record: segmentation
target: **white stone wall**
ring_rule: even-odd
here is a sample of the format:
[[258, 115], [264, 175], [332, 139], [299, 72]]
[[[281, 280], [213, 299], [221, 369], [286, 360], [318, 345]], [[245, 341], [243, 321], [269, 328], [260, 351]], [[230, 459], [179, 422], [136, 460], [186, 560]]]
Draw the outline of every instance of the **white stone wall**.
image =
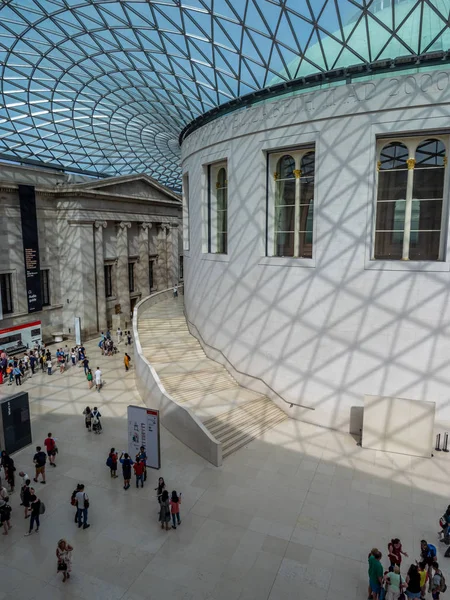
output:
[[[435, 71], [427, 73], [389, 77], [291, 96], [225, 116], [191, 134], [183, 144], [183, 173], [189, 173], [190, 199], [190, 250], [185, 252], [185, 299], [188, 315], [208, 344], [220, 349], [239, 370], [262, 379], [289, 403], [306, 405], [315, 411], [283, 405], [291, 416], [346, 431], [365, 394], [412, 398], [436, 402], [438, 420], [450, 420], [450, 306], [448, 231], [446, 261], [440, 263], [371, 261], [376, 171], [376, 136], [448, 129], [450, 101], [450, 71]], [[266, 170], [266, 151], [315, 142], [316, 152], [316, 182], [313, 260], [265, 258]], [[206, 255], [206, 172], [204, 164], [226, 159], [228, 163], [228, 217], [229, 247], [227, 256]]]

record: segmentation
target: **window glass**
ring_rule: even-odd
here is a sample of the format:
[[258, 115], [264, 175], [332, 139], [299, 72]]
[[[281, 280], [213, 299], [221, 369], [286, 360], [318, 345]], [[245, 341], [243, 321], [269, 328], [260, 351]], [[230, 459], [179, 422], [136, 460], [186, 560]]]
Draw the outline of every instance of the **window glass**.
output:
[[226, 169], [222, 167], [218, 172], [216, 186], [216, 201], [217, 205], [216, 209], [217, 213], [217, 253], [223, 254], [227, 254], [227, 176]]
[[270, 226], [273, 233], [273, 250], [274, 256], [312, 258], [313, 236], [313, 218], [315, 155], [313, 151], [299, 150], [287, 153], [277, 159], [274, 174], [274, 195], [272, 199], [271, 215], [273, 215], [273, 222]]
[[440, 254], [446, 155], [445, 145], [442, 141], [435, 139], [428, 139], [417, 143], [414, 159], [410, 156], [405, 144], [394, 142], [383, 147], [380, 154], [378, 181], [374, 257], [381, 259], [410, 260], [440, 260]]

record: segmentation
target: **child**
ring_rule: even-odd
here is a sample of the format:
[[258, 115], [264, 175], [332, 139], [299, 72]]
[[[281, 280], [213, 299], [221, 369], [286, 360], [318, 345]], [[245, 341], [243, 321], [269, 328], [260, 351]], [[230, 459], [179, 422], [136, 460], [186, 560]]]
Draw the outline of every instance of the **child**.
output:
[[118, 455], [114, 448], [111, 448], [108, 458], [106, 462], [107, 465], [110, 469], [110, 473], [112, 478], [117, 478], [117, 469]]
[[424, 599], [426, 594], [426, 585], [428, 581], [428, 567], [425, 562], [424, 563], [423, 561], [419, 563], [418, 567], [420, 578], [421, 598]]
[[171, 513], [173, 525], [172, 526], [173, 529], [176, 529], [176, 520], [179, 526], [181, 524], [180, 515], [181, 493], [179, 498], [176, 491], [173, 491], [170, 501]]

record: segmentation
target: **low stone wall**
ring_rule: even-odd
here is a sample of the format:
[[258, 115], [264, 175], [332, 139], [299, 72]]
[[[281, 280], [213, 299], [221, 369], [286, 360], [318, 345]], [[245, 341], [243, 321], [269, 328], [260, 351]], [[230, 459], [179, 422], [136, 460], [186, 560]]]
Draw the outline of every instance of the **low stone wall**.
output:
[[140, 316], [153, 305], [172, 297], [172, 288], [154, 294], [140, 301], [134, 309], [133, 319], [134, 360], [136, 385], [142, 399], [147, 406], [159, 410], [161, 422], [173, 435], [198, 454], [217, 467], [222, 465], [222, 453], [221, 444], [210, 433], [192, 411], [176, 402], [166, 391], [155, 370], [143, 354], [140, 342], [138, 325]]

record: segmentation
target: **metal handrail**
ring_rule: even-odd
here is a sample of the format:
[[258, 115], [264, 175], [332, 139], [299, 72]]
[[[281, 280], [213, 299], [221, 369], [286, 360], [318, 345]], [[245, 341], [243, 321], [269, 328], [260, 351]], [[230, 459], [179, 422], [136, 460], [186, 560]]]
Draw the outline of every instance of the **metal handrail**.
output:
[[187, 315], [186, 310], [184, 305], [183, 307], [184, 315], [187, 323], [194, 327], [198, 334], [203, 344], [208, 347], [215, 351], [220, 353], [227, 363], [238, 373], [246, 377], [249, 377], [260, 381], [264, 385], [268, 388], [281, 400], [285, 403], [289, 404], [289, 408], [295, 406], [309, 410], [315, 411], [315, 408], [304, 405], [291, 402], [286, 400], [267, 383], [261, 377], [245, 373], [236, 368], [224, 353], [219, 349], [212, 346], [206, 342], [195, 324], [190, 321]]

